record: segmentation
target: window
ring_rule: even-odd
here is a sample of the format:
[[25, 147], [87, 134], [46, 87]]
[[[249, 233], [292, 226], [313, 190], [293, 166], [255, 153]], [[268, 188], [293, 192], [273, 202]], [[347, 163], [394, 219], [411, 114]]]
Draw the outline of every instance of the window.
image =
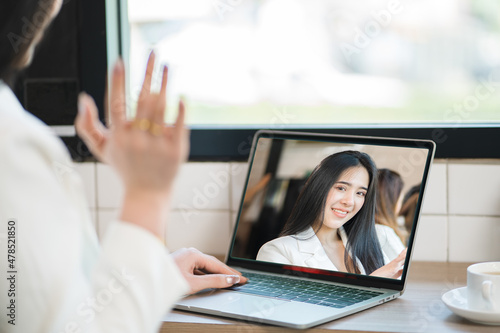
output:
[[437, 157], [500, 157], [500, 152], [493, 152], [481, 143], [500, 138], [500, 25], [496, 14], [500, 9], [500, 2], [493, 0], [404, 1], [400, 0], [239, 0], [123, 0], [119, 2], [121, 15], [121, 51], [130, 68], [129, 93], [132, 106], [137, 97], [149, 51], [154, 47], [160, 60], [169, 65], [169, 104], [173, 107], [180, 96], [184, 96], [189, 106], [188, 122], [193, 129], [191, 158], [246, 159], [244, 146], [257, 128], [306, 130], [356, 134], [429, 138], [438, 142]]

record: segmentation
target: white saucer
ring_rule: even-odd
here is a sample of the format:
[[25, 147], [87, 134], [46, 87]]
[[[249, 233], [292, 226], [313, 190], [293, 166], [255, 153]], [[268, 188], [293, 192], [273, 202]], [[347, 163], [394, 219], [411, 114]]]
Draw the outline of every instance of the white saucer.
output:
[[445, 293], [442, 297], [443, 302], [445, 303], [448, 308], [456, 314], [473, 322], [489, 325], [500, 325], [500, 312], [484, 312], [472, 310], [468, 308], [467, 295], [467, 287], [461, 287], [449, 291]]

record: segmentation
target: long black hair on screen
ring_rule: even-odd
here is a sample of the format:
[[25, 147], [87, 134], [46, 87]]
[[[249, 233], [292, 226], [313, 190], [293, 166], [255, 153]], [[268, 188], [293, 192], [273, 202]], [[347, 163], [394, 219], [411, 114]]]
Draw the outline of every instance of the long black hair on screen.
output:
[[364, 203], [356, 215], [343, 226], [348, 236], [344, 260], [348, 273], [360, 273], [355, 261], [356, 257], [363, 266], [367, 275], [384, 265], [383, 256], [376, 232], [375, 225], [375, 209], [377, 178], [377, 169], [374, 162], [368, 154], [362, 152], [349, 150], [330, 155], [321, 161], [315, 168], [307, 180], [280, 235], [281, 236], [295, 235], [311, 227], [317, 232], [321, 227], [324, 217], [324, 210], [328, 194], [333, 185], [337, 182], [344, 171], [356, 167], [362, 167], [366, 169], [369, 175], [369, 184]]

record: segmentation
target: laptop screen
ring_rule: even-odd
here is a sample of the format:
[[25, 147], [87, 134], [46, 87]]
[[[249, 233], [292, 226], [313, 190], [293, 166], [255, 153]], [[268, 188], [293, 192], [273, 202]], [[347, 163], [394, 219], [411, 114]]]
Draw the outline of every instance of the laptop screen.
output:
[[400, 281], [405, 278], [411, 255], [423, 193], [434, 151], [434, 145], [431, 141], [292, 133], [275, 131], [261, 131], [256, 134], [249, 162], [249, 170], [229, 254], [228, 263], [276, 272], [300, 273], [314, 276], [365, 279], [371, 277]]

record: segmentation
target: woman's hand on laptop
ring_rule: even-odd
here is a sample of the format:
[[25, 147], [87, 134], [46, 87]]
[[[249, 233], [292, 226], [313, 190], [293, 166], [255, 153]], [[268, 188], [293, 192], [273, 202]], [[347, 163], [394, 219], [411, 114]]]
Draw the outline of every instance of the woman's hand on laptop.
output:
[[407, 248], [405, 248], [396, 258], [387, 264], [381, 267], [370, 274], [372, 276], [391, 278], [397, 279], [397, 278], [401, 277], [406, 256]]
[[171, 254], [180, 271], [190, 286], [190, 293], [195, 293], [201, 290], [209, 288], [225, 288], [230, 287], [236, 284], [244, 284], [249, 280], [241, 275], [241, 273], [229, 267], [214, 257], [204, 254], [198, 250], [193, 248], [183, 248]]

